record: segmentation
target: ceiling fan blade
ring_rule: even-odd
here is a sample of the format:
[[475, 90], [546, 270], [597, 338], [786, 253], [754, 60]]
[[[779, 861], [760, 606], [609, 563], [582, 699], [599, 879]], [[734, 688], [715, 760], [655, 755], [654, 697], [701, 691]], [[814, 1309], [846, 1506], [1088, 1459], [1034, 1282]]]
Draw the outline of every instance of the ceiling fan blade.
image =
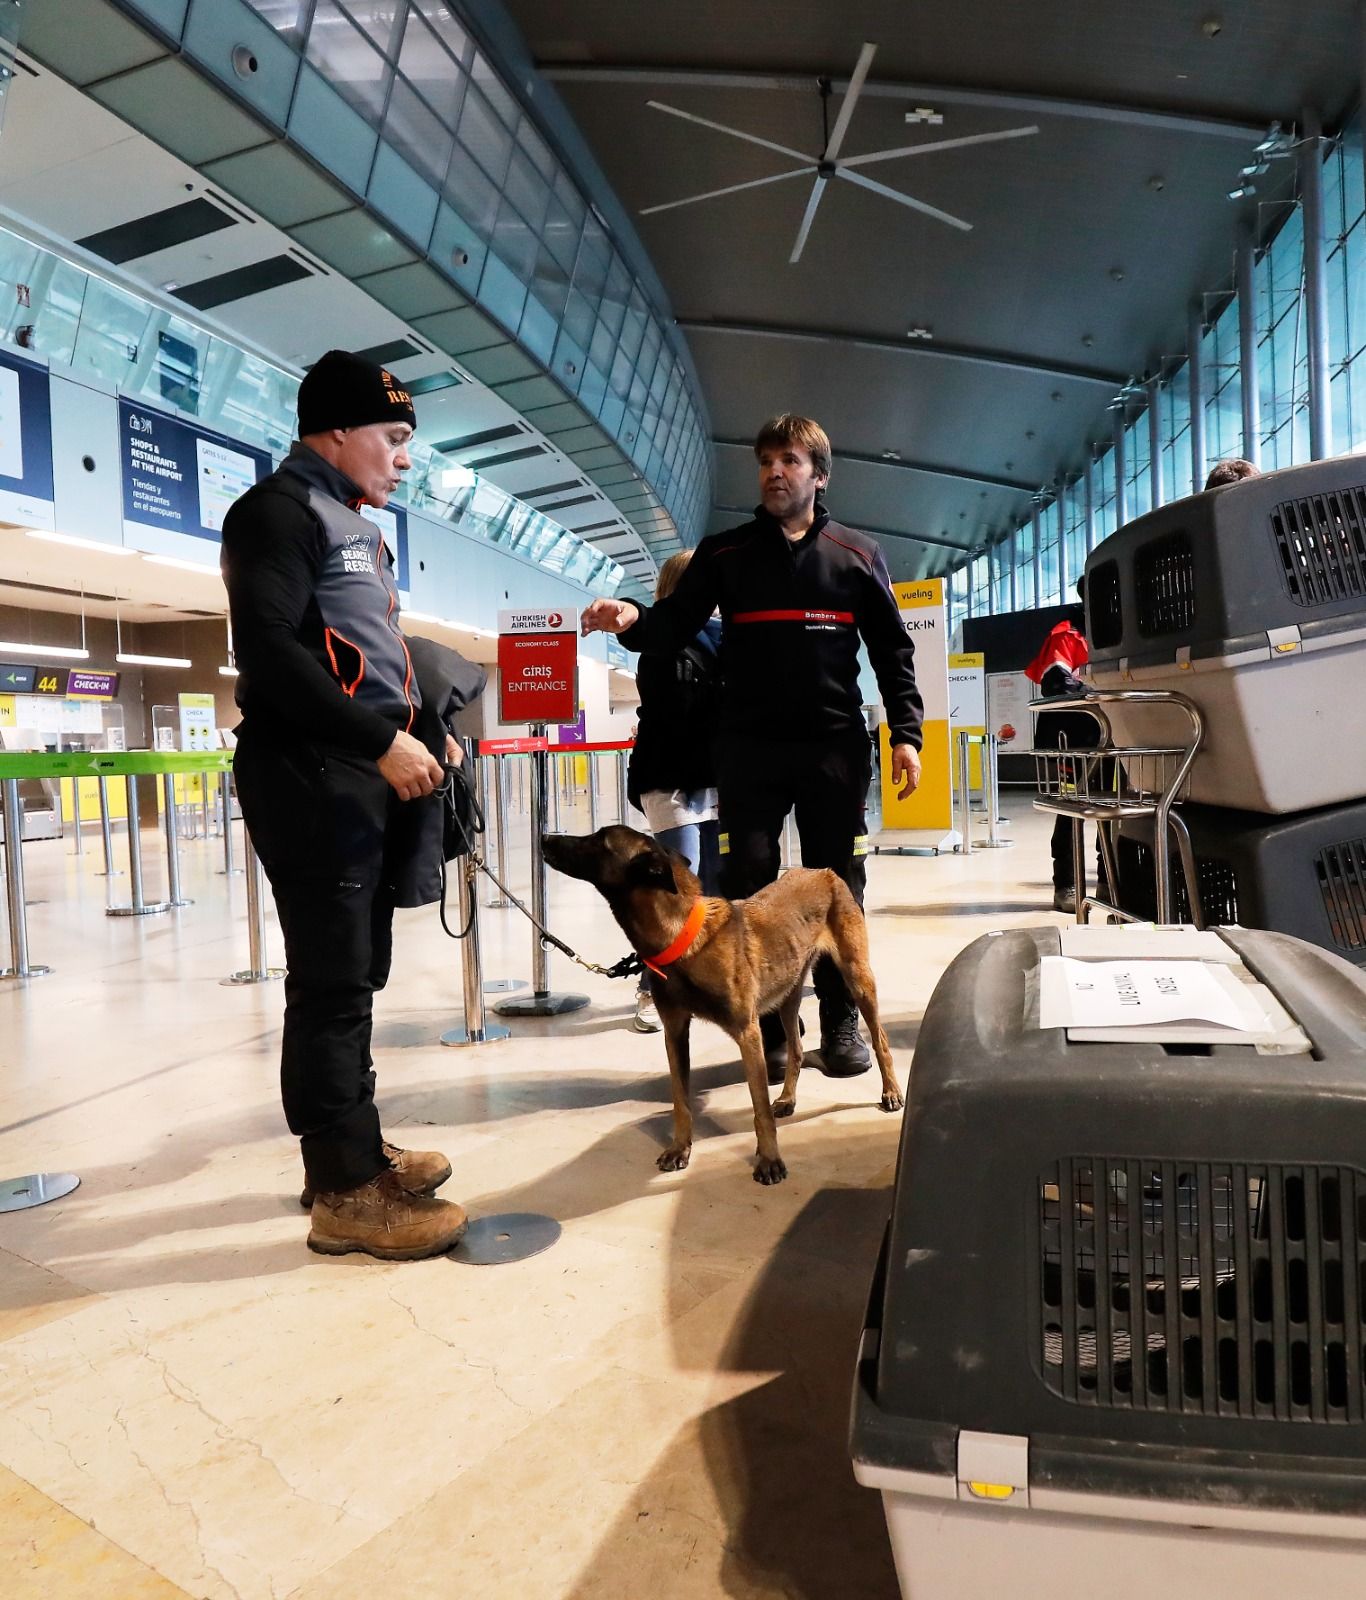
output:
[[818, 175], [813, 185], [793, 249], [789, 259], [789, 264], [796, 264], [801, 256], [828, 180], [823, 176]]
[[652, 100], [647, 102], [650, 107], [687, 121], [776, 152], [806, 163], [815, 163], [816, 158], [804, 152], [791, 149], [760, 137], [710, 120], [657, 101]]
[[1037, 134], [1040, 129], [1036, 126], [1027, 126], [1002, 131], [929, 142], [916, 145], [870, 153], [850, 158], [844, 158], [838, 163], [841, 167], [852, 168], [903, 157], [908, 157], [969, 146], [1014, 139]]
[[972, 224], [916, 199], [841, 166], [836, 171], [836, 175], [869, 190], [934, 218], [963, 231], [972, 231]]
[[797, 169], [725, 187], [669, 202], [640, 209], [639, 215], [646, 216], [693, 204], [710, 199], [787, 180], [799, 176], [810, 175], [818, 170], [813, 164]]
[[834, 128], [831, 133], [824, 155], [826, 162], [835, 160], [848, 128], [877, 48], [876, 45], [865, 42], [862, 46], [859, 57], [843, 97], [842, 103]]

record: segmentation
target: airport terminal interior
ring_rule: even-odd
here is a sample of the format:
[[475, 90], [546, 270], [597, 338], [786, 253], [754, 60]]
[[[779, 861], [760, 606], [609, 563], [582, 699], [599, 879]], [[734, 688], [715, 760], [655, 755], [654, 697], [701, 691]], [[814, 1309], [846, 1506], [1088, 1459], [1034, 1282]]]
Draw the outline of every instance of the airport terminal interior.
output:
[[0, 1594], [7, 1600], [1064, 1600], [1174, 1593], [1256, 1600], [1366, 1588], [1366, 204], [1366, 21], [1357, 0], [976, 3], [466, 0], [0, 0]]

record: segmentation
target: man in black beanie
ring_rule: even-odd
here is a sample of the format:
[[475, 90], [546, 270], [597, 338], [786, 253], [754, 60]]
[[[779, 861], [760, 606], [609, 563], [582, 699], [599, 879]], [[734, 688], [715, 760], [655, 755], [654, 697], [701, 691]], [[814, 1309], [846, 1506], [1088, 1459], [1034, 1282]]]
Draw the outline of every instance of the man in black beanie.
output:
[[[230, 602], [241, 712], [233, 772], [245, 822], [273, 889], [287, 955], [281, 1078], [286, 1119], [301, 1142], [305, 1180], [302, 1202], [311, 1208], [310, 1248], [329, 1255], [360, 1251], [386, 1259], [419, 1259], [449, 1250], [466, 1227], [460, 1206], [431, 1197], [452, 1169], [440, 1153], [403, 1151], [382, 1139], [370, 1052], [373, 993], [384, 986], [390, 967], [396, 840], [405, 807], [429, 797], [444, 778], [440, 763], [413, 731], [422, 703], [407, 642], [400, 630], [393, 556], [361, 506], [383, 507], [412, 463], [406, 450], [416, 427], [411, 397], [389, 372], [353, 354], [333, 349], [320, 359], [300, 384], [298, 441], [278, 470], [240, 497], [224, 520], [221, 562]], [[461, 748], [446, 734], [446, 760], [457, 763]]]

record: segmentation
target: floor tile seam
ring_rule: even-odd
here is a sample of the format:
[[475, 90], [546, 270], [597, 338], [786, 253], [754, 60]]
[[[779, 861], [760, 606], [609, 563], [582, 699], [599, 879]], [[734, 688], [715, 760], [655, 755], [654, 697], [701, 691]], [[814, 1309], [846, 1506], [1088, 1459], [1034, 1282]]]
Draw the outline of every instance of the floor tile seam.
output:
[[186, 1600], [192, 1600], [189, 1592], [154, 1565], [134, 1552], [107, 1531], [98, 1527], [10, 1466], [5, 1465], [4, 1470], [33, 1493], [41, 1498], [64, 1516], [71, 1519], [118, 1552], [141, 1571], [150, 1574], [173, 1589]]

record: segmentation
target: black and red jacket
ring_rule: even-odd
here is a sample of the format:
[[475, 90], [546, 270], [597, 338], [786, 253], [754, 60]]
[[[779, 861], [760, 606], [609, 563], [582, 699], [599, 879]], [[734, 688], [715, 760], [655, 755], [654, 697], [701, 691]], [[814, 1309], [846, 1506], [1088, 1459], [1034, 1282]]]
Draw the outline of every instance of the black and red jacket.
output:
[[760, 508], [751, 523], [701, 540], [674, 593], [641, 612], [639, 620], [619, 636], [626, 648], [671, 656], [691, 640], [717, 607], [722, 617], [721, 667], [724, 680], [722, 731], [725, 735], [800, 741], [865, 728], [859, 684], [859, 642], [865, 642], [881, 695], [892, 742], [920, 747], [923, 704], [915, 684], [912, 643], [892, 592], [884, 558], [875, 539], [834, 522], [818, 500], [813, 525], [799, 540], [789, 542], [777, 520]]
[[359, 489], [342, 473], [302, 443], [296, 443], [279, 469], [241, 496], [224, 518], [220, 562], [229, 598], [238, 675], [235, 698], [254, 734], [279, 740], [299, 737], [377, 758], [387, 750], [397, 730], [412, 731], [421, 700], [408, 643], [401, 631], [393, 559], [377, 526], [360, 514]]

